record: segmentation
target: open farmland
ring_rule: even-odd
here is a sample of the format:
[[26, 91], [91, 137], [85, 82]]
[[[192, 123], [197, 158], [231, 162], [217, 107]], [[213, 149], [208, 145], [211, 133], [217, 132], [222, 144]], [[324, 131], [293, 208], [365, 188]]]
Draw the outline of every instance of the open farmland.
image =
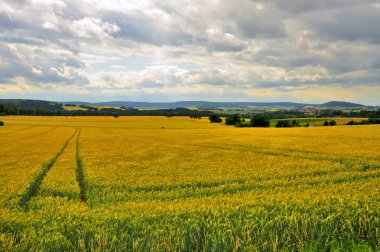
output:
[[346, 250], [375, 251], [380, 249], [380, 125], [301, 128], [238, 128], [209, 123], [208, 119], [191, 119], [187, 117], [69, 117], [37, 117], [15, 116], [0, 118], [5, 124], [0, 130], [0, 250], [11, 251], [43, 250], [88, 250], [107, 251], [134, 250], [140, 251], [153, 250], [251, 251], [294, 250]]

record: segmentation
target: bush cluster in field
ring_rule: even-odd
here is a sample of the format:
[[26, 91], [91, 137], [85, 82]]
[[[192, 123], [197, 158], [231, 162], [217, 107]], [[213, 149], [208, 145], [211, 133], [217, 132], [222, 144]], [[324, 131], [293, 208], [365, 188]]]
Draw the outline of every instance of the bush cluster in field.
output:
[[359, 122], [357, 122], [352, 120], [346, 123], [348, 125], [360, 125], [375, 124], [380, 124], [380, 119], [378, 118], [370, 118], [367, 120], [363, 120]]
[[334, 120], [327, 121], [327, 119], [323, 124], [323, 126], [335, 126], [336, 125], [336, 121]]
[[287, 128], [294, 127], [298, 127], [301, 125], [295, 120], [291, 121], [285, 120], [279, 120], [276, 124], [275, 128], [276, 126], [277, 128], [281, 127], [285, 127]]
[[[233, 125], [237, 127], [270, 127], [270, 120], [267, 116], [259, 114], [254, 115], [251, 117], [249, 122], [246, 122], [245, 118], [238, 114], [233, 114], [225, 118], [225, 125]], [[274, 126], [278, 128], [283, 128], [300, 127], [301, 125], [299, 119], [295, 119], [291, 120], [276, 120]], [[366, 120], [357, 121], [351, 120], [345, 124], [347, 125], [359, 125], [376, 124], [380, 124], [380, 119], [376, 118], [370, 118]], [[223, 120], [221, 116], [216, 114], [213, 114], [209, 116], [210, 123], [221, 123]], [[338, 123], [334, 120], [325, 120], [322, 125], [325, 126], [334, 126]], [[300, 120], [306, 122], [306, 124], [302, 124], [306, 127], [310, 127], [309, 121], [305, 119]], [[311, 121], [318, 121], [318, 119], [312, 119]]]
[[[262, 115], [255, 115], [251, 118], [249, 123], [246, 123], [244, 118], [237, 114], [235, 114], [229, 116], [225, 118], [225, 121], [226, 125], [233, 125], [237, 127], [269, 127], [270, 125], [270, 120], [266, 117]], [[223, 121], [221, 117], [215, 114], [214, 114], [209, 117], [210, 122], [213, 123], [220, 123]]]

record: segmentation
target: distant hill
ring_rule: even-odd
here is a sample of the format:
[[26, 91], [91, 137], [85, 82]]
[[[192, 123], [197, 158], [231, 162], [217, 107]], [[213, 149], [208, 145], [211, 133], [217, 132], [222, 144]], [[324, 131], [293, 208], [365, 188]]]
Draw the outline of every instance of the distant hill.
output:
[[0, 99], [0, 104], [7, 105], [14, 108], [19, 109], [29, 109], [27, 110], [34, 109], [39, 110], [58, 111], [62, 111], [64, 110], [62, 106], [56, 102], [47, 101], [39, 100], [34, 100], [14, 99]]
[[361, 104], [351, 103], [352, 102], [337, 101], [329, 101], [331, 102], [324, 103], [318, 106], [323, 107], [332, 107], [349, 108], [360, 108], [369, 107]]
[[192, 107], [209, 109], [226, 108], [236, 108], [259, 107], [288, 107], [301, 108], [307, 106], [315, 106], [315, 104], [296, 103], [288, 102], [274, 102], [270, 103], [262, 102], [219, 102], [197, 101], [183, 101], [163, 103], [154, 102], [142, 102], [120, 101], [101, 102], [93, 103], [73, 101], [68, 102], [63, 102], [65, 105], [66, 103], [70, 104], [96, 106], [118, 106], [140, 108], [152, 108], [163, 109], [186, 108]]
[[360, 104], [340, 101], [332, 101], [321, 104], [293, 103], [295, 102], [219, 102], [197, 101], [160, 102], [144, 102], [122, 101], [98, 102], [93, 103], [89, 102], [74, 101], [62, 102], [58, 102], [38, 100], [10, 99], [0, 99], [0, 104], [7, 105], [17, 109], [28, 109], [54, 111], [64, 111], [62, 105], [67, 104], [75, 105], [98, 106], [118, 107], [137, 108], [167, 109], [186, 108], [222, 109], [243, 109], [253, 107], [259, 108], [300, 109], [307, 107], [336, 108], [369, 108], [371, 107]]

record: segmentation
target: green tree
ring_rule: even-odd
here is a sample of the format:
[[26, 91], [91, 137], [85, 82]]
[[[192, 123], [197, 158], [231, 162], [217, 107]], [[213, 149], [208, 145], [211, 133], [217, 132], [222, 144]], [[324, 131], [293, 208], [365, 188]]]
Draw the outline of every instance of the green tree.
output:
[[292, 123], [292, 127], [299, 127], [299, 122], [298, 122], [295, 120], [293, 120]]
[[222, 122], [222, 118], [218, 115], [217, 114], [213, 114], [209, 116], [209, 119], [211, 123], [220, 123]]
[[11, 115], [16, 113], [14, 112], [16, 112], [14, 108], [6, 105], [0, 104], [0, 115]]
[[380, 119], [378, 118], [369, 118], [368, 120], [369, 124], [380, 124]]
[[251, 119], [250, 123], [252, 127], [269, 127], [270, 125], [270, 121], [265, 116], [261, 115], [254, 115]]
[[336, 121], [335, 120], [331, 120], [329, 123], [330, 126], [335, 126], [336, 125]]
[[292, 127], [291, 123], [287, 120], [279, 120], [276, 125], [276, 127]]
[[229, 116], [225, 119], [226, 125], [239, 125], [241, 122], [241, 117], [237, 114], [233, 114], [235, 115], [231, 115]]

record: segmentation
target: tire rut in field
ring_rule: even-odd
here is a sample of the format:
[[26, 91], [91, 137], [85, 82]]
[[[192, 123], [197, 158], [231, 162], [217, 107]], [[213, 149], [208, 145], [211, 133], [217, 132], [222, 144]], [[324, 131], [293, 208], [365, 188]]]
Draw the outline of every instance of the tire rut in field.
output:
[[77, 162], [76, 172], [77, 176], [76, 177], [80, 190], [80, 200], [85, 203], [87, 200], [87, 193], [86, 195], [87, 183], [85, 177], [84, 167], [82, 159], [80, 155], [79, 140], [80, 135], [81, 131], [81, 128], [80, 128], [77, 136], [76, 143], [76, 164]]
[[75, 131], [64, 144], [62, 148], [60, 150], [48, 163], [43, 163], [42, 168], [30, 184], [29, 186], [25, 192], [21, 197], [19, 203], [20, 206], [26, 208], [28, 207], [28, 204], [31, 198], [36, 195], [43, 181], [43, 180], [49, 171], [56, 161], [64, 151], [66, 148], [68, 144], [78, 132], [78, 128], [77, 127]]

